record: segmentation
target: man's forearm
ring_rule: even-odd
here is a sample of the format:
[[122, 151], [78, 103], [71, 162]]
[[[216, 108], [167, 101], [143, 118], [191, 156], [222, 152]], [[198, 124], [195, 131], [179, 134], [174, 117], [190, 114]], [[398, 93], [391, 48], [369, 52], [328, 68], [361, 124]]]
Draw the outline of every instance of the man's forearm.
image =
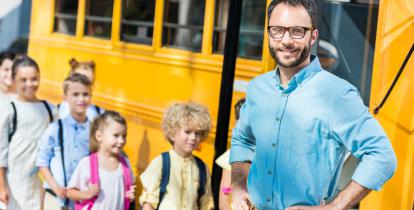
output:
[[231, 183], [233, 187], [237, 187], [241, 188], [246, 189], [247, 180], [248, 174], [250, 167], [251, 163], [249, 162], [234, 162], [236, 163], [232, 163], [231, 178]]
[[329, 205], [331, 205], [333, 210], [343, 210], [351, 208], [368, 195], [368, 194], [371, 190], [362, 186], [356, 182], [352, 180], [351, 181], [344, 190], [342, 190], [339, 194]]

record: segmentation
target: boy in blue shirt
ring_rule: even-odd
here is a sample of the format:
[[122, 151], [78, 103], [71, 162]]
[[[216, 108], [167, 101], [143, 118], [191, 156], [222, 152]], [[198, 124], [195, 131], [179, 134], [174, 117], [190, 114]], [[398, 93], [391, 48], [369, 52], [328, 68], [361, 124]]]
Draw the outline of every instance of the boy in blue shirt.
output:
[[90, 124], [86, 115], [86, 111], [90, 103], [91, 97], [91, 91], [92, 83], [86, 76], [78, 73], [73, 73], [63, 82], [64, 99], [70, 107], [70, 115], [51, 124], [43, 135], [39, 143], [39, 149], [36, 164], [39, 169], [41, 174], [45, 180], [44, 187], [46, 191], [44, 202], [44, 210], [59, 209], [73, 209], [74, 203], [69, 201], [66, 196], [66, 186], [77, 165], [81, 159], [89, 154], [89, 136]]

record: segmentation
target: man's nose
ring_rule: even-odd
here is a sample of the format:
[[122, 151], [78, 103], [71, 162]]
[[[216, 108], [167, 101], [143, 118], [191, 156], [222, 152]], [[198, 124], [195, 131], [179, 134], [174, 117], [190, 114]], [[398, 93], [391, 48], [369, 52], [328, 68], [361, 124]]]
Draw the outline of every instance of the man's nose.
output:
[[290, 35], [289, 31], [287, 30], [286, 30], [282, 38], [281, 42], [284, 43], [292, 43], [293, 40], [291, 36]]

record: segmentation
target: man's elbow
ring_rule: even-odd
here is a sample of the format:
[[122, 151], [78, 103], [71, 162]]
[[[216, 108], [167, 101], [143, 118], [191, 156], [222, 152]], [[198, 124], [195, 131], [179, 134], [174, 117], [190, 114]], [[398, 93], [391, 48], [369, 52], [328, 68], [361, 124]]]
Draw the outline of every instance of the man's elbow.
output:
[[391, 178], [392, 176], [395, 172], [397, 168], [398, 162], [396, 155], [394, 151], [392, 151], [392, 155], [391, 153], [388, 163], [389, 161], [389, 167], [391, 174]]

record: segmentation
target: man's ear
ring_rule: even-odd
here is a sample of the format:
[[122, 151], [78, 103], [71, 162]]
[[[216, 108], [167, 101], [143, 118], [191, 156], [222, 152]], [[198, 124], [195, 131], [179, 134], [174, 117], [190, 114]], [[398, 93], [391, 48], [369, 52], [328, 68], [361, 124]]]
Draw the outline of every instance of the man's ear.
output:
[[319, 34], [318, 29], [314, 29], [313, 31], [312, 29], [311, 38], [311, 45], [313, 45], [316, 41], [318, 37]]

